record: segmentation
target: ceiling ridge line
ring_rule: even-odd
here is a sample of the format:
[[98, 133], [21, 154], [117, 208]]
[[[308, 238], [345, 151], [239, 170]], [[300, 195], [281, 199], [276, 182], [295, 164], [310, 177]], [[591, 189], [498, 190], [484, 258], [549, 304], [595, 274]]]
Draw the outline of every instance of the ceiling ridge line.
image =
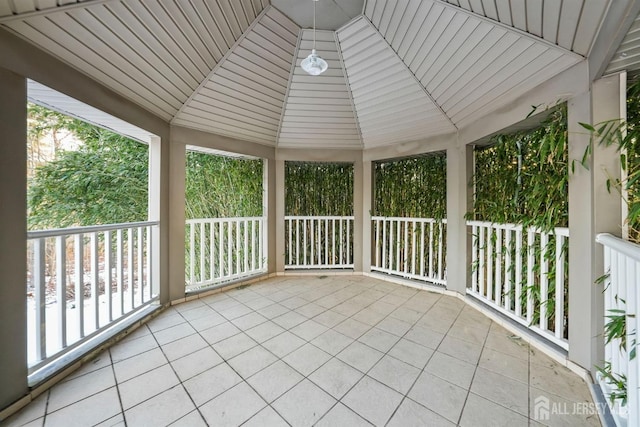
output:
[[336, 45], [339, 60], [341, 68], [343, 73], [343, 77], [348, 94], [354, 118], [360, 141], [362, 148], [364, 148], [364, 138], [363, 136], [359, 118], [353, 97], [351, 86], [347, 73], [346, 67], [343, 59], [342, 50], [338, 36], [337, 31], [334, 31], [333, 34]]
[[404, 61], [388, 42], [378, 29], [370, 20], [366, 15], [363, 15], [363, 18], [371, 27], [381, 38], [385, 45], [401, 63], [404, 69], [408, 72], [430, 100], [433, 104], [442, 114], [450, 123], [456, 131], [458, 131], [458, 127], [443, 109], [437, 102], [430, 93]]
[[553, 43], [541, 37], [536, 36], [528, 32], [513, 26], [510, 26], [498, 20], [495, 20], [458, 6], [452, 4], [445, 0], [429, 0], [433, 3], [437, 3], [444, 7], [449, 8], [488, 23], [492, 25], [497, 26], [505, 30], [519, 35], [545, 45], [550, 48], [556, 49], [562, 53], [576, 57], [577, 59], [584, 60], [586, 57], [573, 51]]
[[214, 66], [208, 74], [204, 78], [197, 87], [193, 90], [191, 94], [180, 107], [171, 120], [169, 124], [173, 124], [174, 120], [179, 116], [193, 99], [211, 79], [222, 65], [226, 62], [233, 52], [253, 29], [263, 18], [273, 6], [269, 5], [264, 8], [260, 14], [255, 18], [241, 35]]
[[117, 1], [118, 0], [86, 0], [81, 2], [69, 4], [43, 9], [37, 9], [33, 11], [9, 15], [0, 18], [0, 24], [2, 24], [18, 20], [22, 20], [38, 16], [45, 15], [57, 12], [63, 12], [80, 8], [85, 8], [104, 4]]
[[285, 94], [282, 104], [280, 118], [275, 138], [274, 145], [277, 148], [279, 144], [279, 141], [285, 114], [286, 108], [288, 101], [290, 89], [297, 64], [299, 51], [301, 46], [304, 29], [299, 26], [299, 31], [297, 40], [296, 47], [293, 54], [293, 58], [290, 69], [289, 77], [287, 83]]

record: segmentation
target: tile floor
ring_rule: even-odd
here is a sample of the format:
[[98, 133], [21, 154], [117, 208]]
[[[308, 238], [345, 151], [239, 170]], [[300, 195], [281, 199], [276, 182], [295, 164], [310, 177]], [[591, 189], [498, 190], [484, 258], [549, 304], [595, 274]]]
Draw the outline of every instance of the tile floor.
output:
[[[60, 383], [2, 424], [12, 426], [251, 426], [451, 426], [500, 426], [539, 425], [533, 418], [533, 400], [540, 395], [564, 405], [591, 402], [588, 386], [577, 376], [534, 349], [458, 299], [361, 276], [307, 277], [276, 278], [173, 306]], [[552, 415], [547, 425], [600, 425], [597, 416]]]

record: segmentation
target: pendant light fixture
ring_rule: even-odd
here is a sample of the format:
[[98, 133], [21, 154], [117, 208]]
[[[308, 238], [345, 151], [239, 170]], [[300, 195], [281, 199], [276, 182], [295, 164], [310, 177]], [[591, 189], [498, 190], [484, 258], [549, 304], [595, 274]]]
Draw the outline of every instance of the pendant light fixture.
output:
[[327, 62], [319, 56], [317, 55], [315, 47], [316, 47], [316, 3], [318, 0], [313, 0], [313, 48], [311, 54], [301, 62], [301, 68], [309, 74], [314, 76], [322, 74], [323, 72], [327, 70], [328, 66]]

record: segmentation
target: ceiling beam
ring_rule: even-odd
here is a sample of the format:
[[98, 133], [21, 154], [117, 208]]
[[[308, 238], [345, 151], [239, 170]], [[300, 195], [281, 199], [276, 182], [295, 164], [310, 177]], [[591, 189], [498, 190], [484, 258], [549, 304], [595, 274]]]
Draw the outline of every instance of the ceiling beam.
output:
[[75, 9], [86, 8], [116, 1], [118, 0], [86, 0], [75, 3], [44, 9], [37, 9], [33, 11], [10, 15], [0, 17], [0, 24], [2, 24], [18, 20], [22, 20], [34, 17], [46, 15], [53, 13], [70, 11]]
[[592, 81], [599, 78], [603, 75], [637, 16], [640, 12], [640, 2], [633, 0], [617, 0], [611, 1], [588, 57], [590, 78]]
[[343, 74], [344, 79], [352, 109], [360, 141], [361, 146], [364, 147], [364, 140], [360, 124], [359, 119], [355, 105], [349, 79], [347, 73], [343, 58], [342, 49], [336, 32], [333, 33], [341, 68], [342, 68]]

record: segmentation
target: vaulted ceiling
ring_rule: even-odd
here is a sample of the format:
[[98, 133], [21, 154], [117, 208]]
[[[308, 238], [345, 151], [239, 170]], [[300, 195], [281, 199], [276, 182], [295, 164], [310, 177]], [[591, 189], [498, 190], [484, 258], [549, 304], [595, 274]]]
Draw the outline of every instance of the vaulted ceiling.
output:
[[299, 66], [313, 46], [313, 32], [308, 29], [312, 8], [310, 0], [139, 0], [0, 0], [0, 25], [173, 124], [272, 146], [303, 148], [366, 148], [419, 140], [426, 137], [454, 132], [508, 103], [587, 57], [610, 1], [571, 0], [318, 0], [317, 52], [330, 63], [328, 71], [320, 76], [308, 76]]

